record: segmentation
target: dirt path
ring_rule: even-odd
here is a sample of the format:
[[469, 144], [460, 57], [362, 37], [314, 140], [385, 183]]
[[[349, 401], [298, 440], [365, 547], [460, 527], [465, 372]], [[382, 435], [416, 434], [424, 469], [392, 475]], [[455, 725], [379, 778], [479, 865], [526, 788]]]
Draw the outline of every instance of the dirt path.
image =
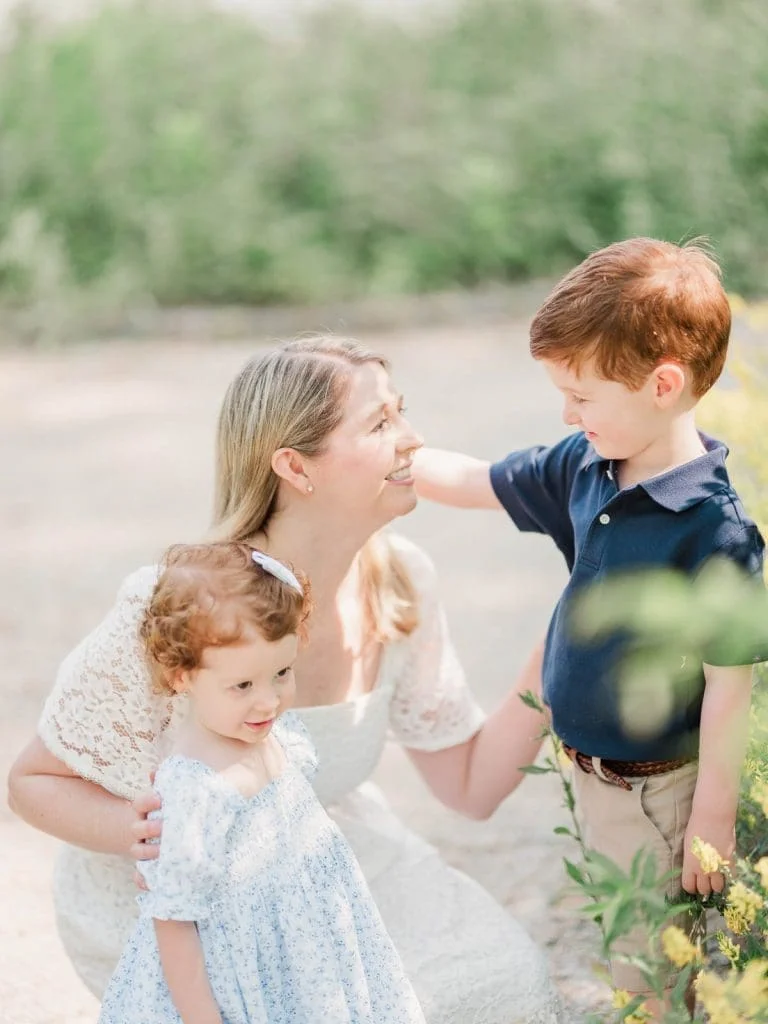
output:
[[[0, 354], [0, 446], [4, 461], [0, 498], [0, 628], [0, 767], [4, 771], [31, 731], [60, 657], [104, 614], [124, 573], [155, 558], [167, 542], [197, 537], [206, 525], [210, 494], [212, 436], [216, 409], [228, 379], [258, 343], [206, 346], [159, 341], [73, 348], [61, 354]], [[388, 750], [377, 776], [408, 822], [442, 848], [447, 858], [483, 882], [548, 949], [554, 973], [572, 1009], [569, 1024], [597, 1004], [606, 991], [592, 974], [593, 935], [567, 908], [551, 905], [562, 884], [561, 856], [571, 848], [551, 831], [562, 819], [557, 786], [548, 778], [531, 778], [487, 824], [464, 822], [431, 799], [397, 750]], [[450, 512], [425, 505], [401, 525], [404, 532], [425, 545], [437, 562], [453, 632], [470, 679], [484, 707], [492, 709], [506, 691], [535, 637], [542, 631], [565, 574], [559, 558], [544, 539], [518, 536], [500, 514]], [[557, 398], [526, 353], [524, 322], [492, 329], [403, 332], [366, 338], [391, 357], [413, 419], [431, 442], [495, 457], [518, 445], [555, 439], [561, 431]], [[76, 979], [57, 941], [50, 899], [50, 883], [56, 843], [18, 823], [4, 803], [0, 804], [0, 906], [0, 1021], [15, 1024], [94, 1024], [98, 1007]]]

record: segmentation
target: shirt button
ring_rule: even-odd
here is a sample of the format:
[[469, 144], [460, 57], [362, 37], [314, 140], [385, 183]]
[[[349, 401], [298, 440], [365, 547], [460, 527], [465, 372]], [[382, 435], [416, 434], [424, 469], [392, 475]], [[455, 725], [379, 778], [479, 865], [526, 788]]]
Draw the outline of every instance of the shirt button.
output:
[[607, 525], [610, 521], [610, 514], [604, 513], [599, 516], [599, 522], [603, 525]]

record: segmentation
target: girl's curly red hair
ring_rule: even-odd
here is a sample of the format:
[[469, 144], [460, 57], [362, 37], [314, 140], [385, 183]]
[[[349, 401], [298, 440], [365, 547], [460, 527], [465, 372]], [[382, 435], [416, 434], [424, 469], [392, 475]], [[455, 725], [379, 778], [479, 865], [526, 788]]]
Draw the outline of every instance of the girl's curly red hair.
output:
[[147, 656], [154, 684], [161, 691], [175, 693], [174, 682], [180, 672], [199, 668], [205, 648], [237, 643], [252, 628], [272, 643], [294, 632], [304, 637], [306, 620], [310, 611], [309, 584], [305, 575], [290, 567], [303, 589], [303, 594], [268, 572], [253, 560], [251, 547], [243, 543], [221, 542], [205, 544], [175, 544], [164, 555], [161, 572], [139, 627], [139, 634]]

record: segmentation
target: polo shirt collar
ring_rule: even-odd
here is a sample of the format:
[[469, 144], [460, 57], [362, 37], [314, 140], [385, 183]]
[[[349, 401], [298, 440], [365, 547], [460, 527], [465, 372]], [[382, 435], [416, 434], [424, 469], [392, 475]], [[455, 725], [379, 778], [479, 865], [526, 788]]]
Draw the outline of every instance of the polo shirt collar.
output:
[[[699, 431], [700, 437], [706, 450], [704, 454], [683, 465], [638, 484], [657, 504], [673, 512], [681, 512], [698, 504], [729, 486], [729, 480], [725, 464], [729, 449], [722, 442]], [[611, 461], [602, 458], [590, 445], [582, 464], [585, 468], [597, 463], [605, 464]]]

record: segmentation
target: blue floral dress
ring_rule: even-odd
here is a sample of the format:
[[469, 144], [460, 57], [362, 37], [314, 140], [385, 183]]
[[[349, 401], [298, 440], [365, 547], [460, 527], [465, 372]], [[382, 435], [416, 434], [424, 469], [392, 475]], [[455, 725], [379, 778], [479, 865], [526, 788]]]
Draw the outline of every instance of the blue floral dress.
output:
[[287, 764], [282, 773], [255, 795], [247, 798], [203, 762], [181, 756], [171, 756], [159, 766], [154, 784], [162, 799], [163, 833], [159, 859], [141, 866], [150, 891], [139, 895], [140, 918], [106, 990], [98, 1024], [182, 1024], [165, 981], [157, 946], [153, 919], [196, 921], [213, 994], [225, 1024], [421, 1024], [425, 1019], [351, 849], [318, 800], [309, 781], [316, 768], [314, 748], [298, 718], [288, 712], [274, 726], [275, 735], [285, 749]]

